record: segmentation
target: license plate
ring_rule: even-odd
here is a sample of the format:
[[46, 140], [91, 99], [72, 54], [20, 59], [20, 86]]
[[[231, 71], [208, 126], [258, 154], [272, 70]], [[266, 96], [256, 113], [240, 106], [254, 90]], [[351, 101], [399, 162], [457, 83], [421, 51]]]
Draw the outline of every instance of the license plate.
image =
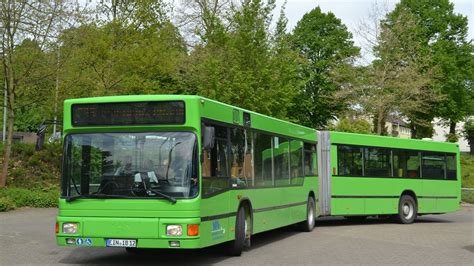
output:
[[137, 240], [118, 239], [107, 239], [106, 242], [106, 246], [109, 247], [136, 247]]

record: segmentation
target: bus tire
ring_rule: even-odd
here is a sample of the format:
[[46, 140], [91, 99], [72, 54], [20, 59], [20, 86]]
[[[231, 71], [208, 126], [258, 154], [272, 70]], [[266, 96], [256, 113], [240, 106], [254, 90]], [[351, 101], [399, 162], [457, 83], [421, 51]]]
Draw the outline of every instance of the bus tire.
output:
[[402, 195], [399, 202], [398, 211], [398, 215], [396, 215], [396, 220], [398, 223], [405, 224], [409, 224], [413, 223], [417, 216], [417, 205], [415, 200], [412, 196], [408, 195]]
[[235, 235], [235, 239], [228, 243], [228, 255], [233, 256], [241, 256], [242, 252], [245, 247], [250, 247], [250, 236], [246, 234], [246, 231], [251, 225], [248, 224], [250, 220], [247, 216], [245, 208], [246, 207], [240, 206], [238, 210], [236, 218]]
[[315, 202], [313, 197], [311, 196], [309, 196], [307, 201], [307, 205], [306, 220], [298, 224], [299, 229], [304, 232], [310, 232], [314, 229], [315, 225]]

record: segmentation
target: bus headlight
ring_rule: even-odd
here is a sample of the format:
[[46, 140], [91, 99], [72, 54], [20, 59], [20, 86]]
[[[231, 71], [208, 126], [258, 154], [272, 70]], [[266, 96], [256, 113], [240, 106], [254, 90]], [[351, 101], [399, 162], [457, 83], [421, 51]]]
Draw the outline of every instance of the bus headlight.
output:
[[62, 232], [66, 234], [76, 234], [77, 232], [78, 227], [78, 223], [63, 223], [62, 226]]
[[167, 225], [166, 228], [166, 235], [169, 236], [181, 236], [182, 234], [182, 226], [180, 225]]

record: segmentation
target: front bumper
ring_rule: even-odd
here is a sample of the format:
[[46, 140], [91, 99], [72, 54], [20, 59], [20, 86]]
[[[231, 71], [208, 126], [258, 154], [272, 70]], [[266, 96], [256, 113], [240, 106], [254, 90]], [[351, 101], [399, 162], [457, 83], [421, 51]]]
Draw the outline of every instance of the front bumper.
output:
[[[137, 248], [172, 248], [189, 249], [193, 249], [200, 248], [201, 244], [200, 239], [163, 239], [135, 238], [137, 241]], [[106, 238], [94, 237], [87, 237], [57, 236], [56, 241], [59, 246], [89, 247], [106, 247]], [[172, 241], [179, 241], [179, 247], [172, 247], [170, 243]], [[75, 240], [74, 244], [67, 244], [66, 239], [73, 239]]]
[[[194, 236], [188, 236], [187, 226], [191, 224], [201, 224], [201, 218], [139, 218], [117, 217], [71, 217], [57, 216], [57, 222], [59, 227], [59, 231], [56, 235], [56, 241], [59, 246], [106, 247], [106, 239], [125, 239], [136, 240], [137, 248], [179, 248], [192, 249], [201, 247], [201, 239], [200, 235]], [[183, 229], [182, 236], [170, 236], [166, 235], [166, 225], [181, 225]], [[76, 234], [67, 234], [62, 232], [63, 223], [78, 223], [78, 228]], [[176, 247], [176, 241], [180, 243]], [[175, 242], [172, 246], [170, 242]]]

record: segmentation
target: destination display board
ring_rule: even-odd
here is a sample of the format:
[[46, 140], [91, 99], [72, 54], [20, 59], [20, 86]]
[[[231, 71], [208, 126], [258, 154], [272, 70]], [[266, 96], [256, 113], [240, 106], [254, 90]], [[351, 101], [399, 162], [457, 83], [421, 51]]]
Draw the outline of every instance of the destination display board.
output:
[[77, 127], [96, 126], [112, 126], [135, 125], [171, 124], [185, 124], [185, 105], [183, 101], [155, 101], [153, 102], [131, 102], [109, 103], [77, 104], [73, 104], [72, 109], [72, 124]]

